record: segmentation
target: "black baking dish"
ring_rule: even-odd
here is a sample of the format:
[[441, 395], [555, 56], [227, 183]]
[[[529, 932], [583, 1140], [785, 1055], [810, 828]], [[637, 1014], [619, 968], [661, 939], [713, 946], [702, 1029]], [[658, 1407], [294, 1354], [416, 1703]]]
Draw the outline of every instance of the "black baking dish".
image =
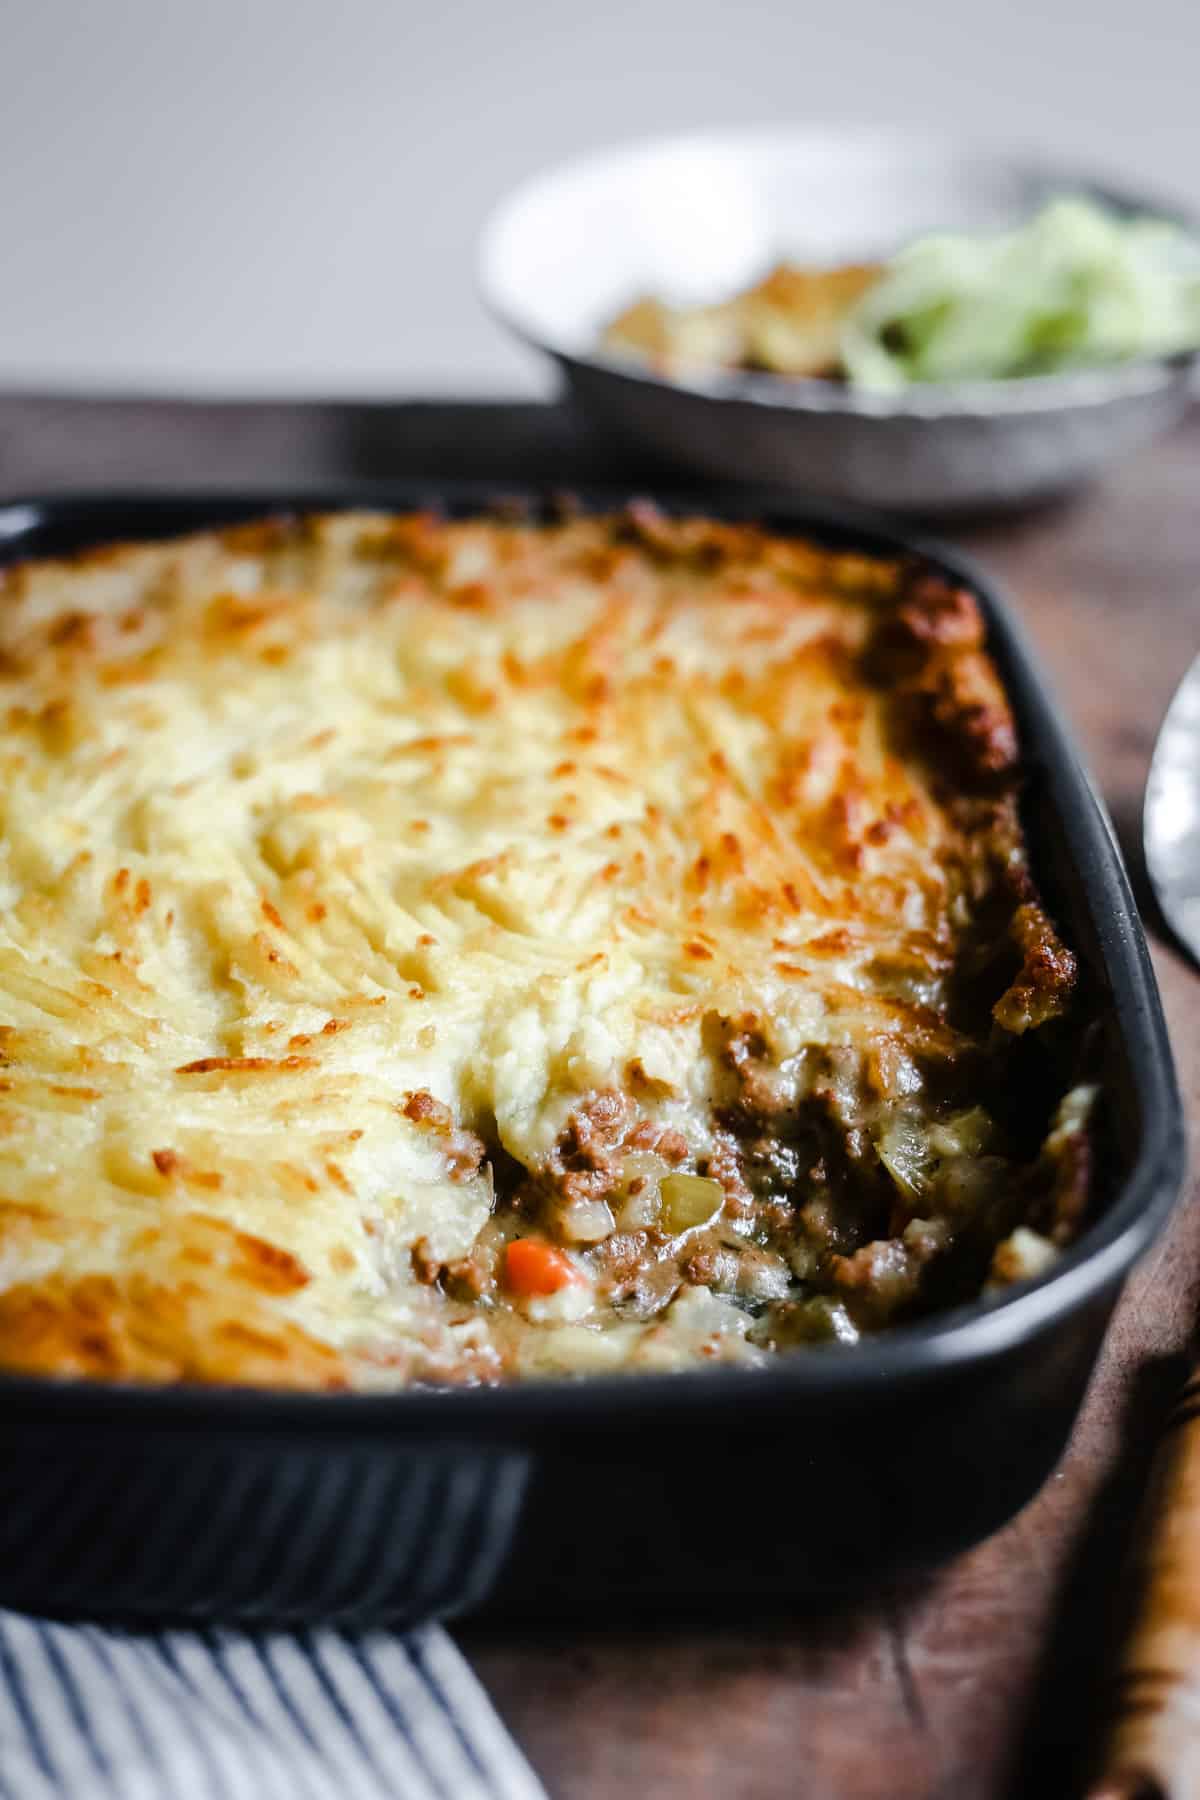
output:
[[[793, 1354], [766, 1371], [714, 1371], [391, 1396], [311, 1395], [225, 1389], [158, 1389], [0, 1376], [0, 1604], [39, 1612], [242, 1620], [410, 1621], [486, 1607], [493, 1615], [554, 1611], [592, 1617], [698, 1600], [714, 1611], [872, 1581], [884, 1572], [940, 1557], [996, 1528], [1033, 1495], [1063, 1451], [1111, 1313], [1131, 1266], [1162, 1224], [1182, 1181], [1182, 1113], [1148, 952], [1110, 827], [1008, 611], [981, 575], [946, 553], [827, 509], [695, 496], [683, 505], [727, 516], [766, 512], [771, 524], [865, 552], [921, 554], [976, 591], [1020, 723], [1027, 773], [1023, 804], [1035, 870], [1049, 906], [1080, 956], [1101, 1015], [1109, 1168], [1101, 1214], [1050, 1275], [1003, 1301], [977, 1302], [858, 1347]], [[273, 512], [361, 504], [402, 508], [438, 499], [453, 513], [481, 507], [486, 489], [360, 488], [333, 493], [38, 498], [0, 508], [0, 562], [119, 540], [170, 535]]]

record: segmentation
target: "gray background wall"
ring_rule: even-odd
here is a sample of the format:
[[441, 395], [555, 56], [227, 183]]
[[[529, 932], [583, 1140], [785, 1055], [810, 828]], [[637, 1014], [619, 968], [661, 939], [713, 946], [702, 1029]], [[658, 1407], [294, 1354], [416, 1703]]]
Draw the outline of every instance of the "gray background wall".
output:
[[420, 6], [377, 0], [0, 0], [0, 383], [361, 392], [532, 391], [544, 377], [484, 316], [473, 294], [473, 241], [488, 207], [511, 183], [548, 161], [628, 135], [697, 125], [795, 119], [936, 124], [990, 141], [1052, 149], [1178, 195], [1200, 209], [1200, 0], [790, 0], [612, 0], [584, 7], [561, 0], [429, 0]]

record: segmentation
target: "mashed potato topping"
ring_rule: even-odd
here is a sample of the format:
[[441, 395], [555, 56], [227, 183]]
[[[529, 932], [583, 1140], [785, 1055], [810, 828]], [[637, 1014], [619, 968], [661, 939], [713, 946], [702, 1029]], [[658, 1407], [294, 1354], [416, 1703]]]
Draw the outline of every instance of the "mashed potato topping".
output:
[[1065, 1116], [1004, 1103], [1036, 1038], [1039, 1070], [1070, 1041], [1074, 964], [1037, 903], [1016, 818], [1014, 730], [971, 597], [930, 575], [733, 525], [671, 520], [638, 506], [619, 517], [551, 522], [350, 514], [284, 521], [10, 569], [0, 579], [0, 1363], [15, 1369], [124, 1378], [357, 1387], [766, 1356], [787, 1344], [857, 1333], [1037, 1264], [1074, 1230], [1086, 1193], [1086, 1095]]

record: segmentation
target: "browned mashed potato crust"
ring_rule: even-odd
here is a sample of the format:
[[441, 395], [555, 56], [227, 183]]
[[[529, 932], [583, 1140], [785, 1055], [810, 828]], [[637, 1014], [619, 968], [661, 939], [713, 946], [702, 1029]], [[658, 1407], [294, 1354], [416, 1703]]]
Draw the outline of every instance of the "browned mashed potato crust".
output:
[[1042, 1269], [1079, 1227], [1088, 1199], [1088, 1089], [1078, 1084], [1077, 972], [1032, 884], [1016, 804], [1019, 747], [973, 596], [923, 568], [823, 550], [802, 540], [637, 505], [617, 517], [463, 519], [354, 513], [285, 520], [7, 569], [0, 607], [0, 1366], [53, 1375], [361, 1388], [766, 1359], [779, 1348], [867, 1332]]

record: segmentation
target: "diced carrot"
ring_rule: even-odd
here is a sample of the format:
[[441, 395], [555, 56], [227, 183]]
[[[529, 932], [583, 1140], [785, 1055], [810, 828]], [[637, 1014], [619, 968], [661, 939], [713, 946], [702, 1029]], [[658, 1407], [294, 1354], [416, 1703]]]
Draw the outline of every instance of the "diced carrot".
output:
[[566, 1254], [542, 1240], [531, 1238], [519, 1238], [508, 1243], [505, 1254], [505, 1280], [510, 1292], [522, 1297], [547, 1296], [558, 1292], [568, 1285], [582, 1283], [584, 1278]]

